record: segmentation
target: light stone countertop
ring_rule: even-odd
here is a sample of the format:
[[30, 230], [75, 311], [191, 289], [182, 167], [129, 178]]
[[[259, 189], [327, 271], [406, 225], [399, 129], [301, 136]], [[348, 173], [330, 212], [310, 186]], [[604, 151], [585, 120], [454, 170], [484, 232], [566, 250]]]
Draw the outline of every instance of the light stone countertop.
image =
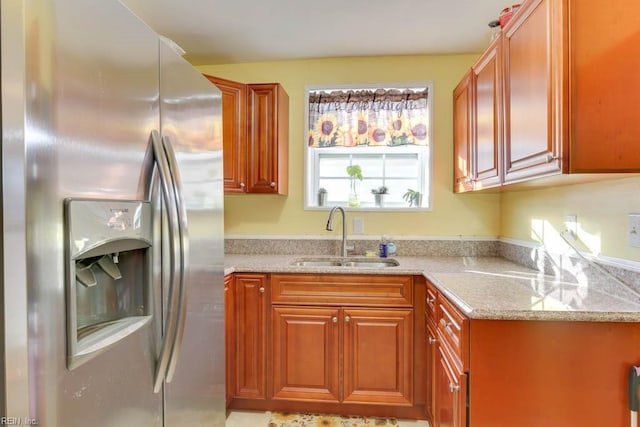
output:
[[423, 275], [471, 319], [530, 320], [640, 322], [640, 295], [610, 280], [596, 282], [585, 278], [558, 278], [540, 273], [499, 257], [393, 257], [399, 262], [399, 266], [382, 268], [318, 267], [302, 267], [291, 265], [294, 260], [311, 256], [297, 255], [253, 255], [231, 254], [225, 256], [225, 274], [236, 272], [277, 273], [369, 274]]

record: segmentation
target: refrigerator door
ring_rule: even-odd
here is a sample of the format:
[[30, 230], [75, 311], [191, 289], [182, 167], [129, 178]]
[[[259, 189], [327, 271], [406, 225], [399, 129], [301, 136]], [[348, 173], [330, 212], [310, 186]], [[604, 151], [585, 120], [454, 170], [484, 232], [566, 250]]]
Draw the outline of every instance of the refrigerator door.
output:
[[6, 415], [32, 420], [45, 427], [116, 427], [128, 426], [159, 427], [163, 425], [161, 395], [152, 392], [157, 350], [155, 325], [145, 326], [71, 372], [67, 366], [65, 311], [64, 198], [139, 200], [145, 195], [142, 172], [147, 156], [147, 142], [151, 129], [159, 129], [158, 36], [116, 1], [29, 1], [15, 0], [2, 3], [2, 132], [4, 248], [3, 252], [4, 324], [9, 333], [5, 338]]
[[169, 43], [162, 42], [160, 49], [160, 110], [162, 139], [169, 151], [173, 151], [186, 219], [185, 235], [189, 238], [183, 254], [187, 266], [182, 297], [185, 303], [178, 315], [180, 321], [168, 365], [165, 389], [165, 426], [221, 426], [225, 425], [224, 330], [223, 203], [221, 93], [178, 54]]

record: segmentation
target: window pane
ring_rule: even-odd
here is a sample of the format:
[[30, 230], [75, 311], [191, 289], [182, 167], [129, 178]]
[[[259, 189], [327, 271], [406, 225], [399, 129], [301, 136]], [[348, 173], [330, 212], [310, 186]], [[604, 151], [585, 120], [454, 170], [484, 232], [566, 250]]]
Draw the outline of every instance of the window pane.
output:
[[417, 179], [419, 169], [418, 156], [417, 154], [399, 154], [394, 155], [388, 155], [386, 163], [386, 177], [416, 177]]
[[320, 154], [319, 161], [319, 177], [348, 177], [346, 170], [347, 166], [351, 163], [349, 159], [350, 155], [346, 154]]

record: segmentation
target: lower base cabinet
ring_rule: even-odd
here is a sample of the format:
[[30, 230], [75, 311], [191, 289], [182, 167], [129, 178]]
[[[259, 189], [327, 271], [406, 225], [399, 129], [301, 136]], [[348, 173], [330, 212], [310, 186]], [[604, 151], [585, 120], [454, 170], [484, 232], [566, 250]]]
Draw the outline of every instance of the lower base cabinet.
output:
[[398, 275], [310, 274], [262, 274], [236, 273], [233, 283], [233, 326], [230, 330], [234, 336], [226, 342], [233, 344], [228, 372], [232, 374], [229, 409], [295, 412], [316, 412], [416, 419], [424, 419], [424, 347], [421, 342], [424, 326], [421, 315], [416, 318], [415, 312], [421, 313], [424, 296], [424, 279]]
[[426, 331], [427, 386], [431, 387], [433, 412], [426, 410], [431, 427], [540, 427], [544, 426], [625, 427], [630, 423], [627, 403], [629, 367], [640, 363], [640, 324], [632, 322], [467, 319], [431, 284], [427, 282]]
[[466, 405], [467, 401], [466, 388], [467, 385], [465, 373], [459, 372], [451, 360], [451, 356], [447, 355], [444, 345], [437, 345], [435, 376], [434, 381], [436, 388], [434, 391], [436, 398], [435, 413], [436, 421], [434, 425], [441, 426], [462, 427], [466, 427]]
[[294, 307], [273, 306], [272, 310], [273, 328], [273, 399], [315, 400], [369, 404], [413, 405], [413, 309], [385, 309]]

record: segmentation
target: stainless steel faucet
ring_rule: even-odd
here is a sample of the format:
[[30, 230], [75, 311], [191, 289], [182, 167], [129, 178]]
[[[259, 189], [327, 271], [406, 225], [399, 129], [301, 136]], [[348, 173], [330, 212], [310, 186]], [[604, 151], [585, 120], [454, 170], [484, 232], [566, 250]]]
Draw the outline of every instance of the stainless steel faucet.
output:
[[336, 210], [339, 210], [342, 214], [342, 251], [341, 256], [344, 257], [348, 256], [348, 251], [355, 248], [352, 246], [347, 246], [346, 235], [346, 215], [344, 210], [342, 207], [336, 206], [331, 209], [327, 223], [326, 228], [327, 231], [333, 231], [333, 221], [334, 215]]

